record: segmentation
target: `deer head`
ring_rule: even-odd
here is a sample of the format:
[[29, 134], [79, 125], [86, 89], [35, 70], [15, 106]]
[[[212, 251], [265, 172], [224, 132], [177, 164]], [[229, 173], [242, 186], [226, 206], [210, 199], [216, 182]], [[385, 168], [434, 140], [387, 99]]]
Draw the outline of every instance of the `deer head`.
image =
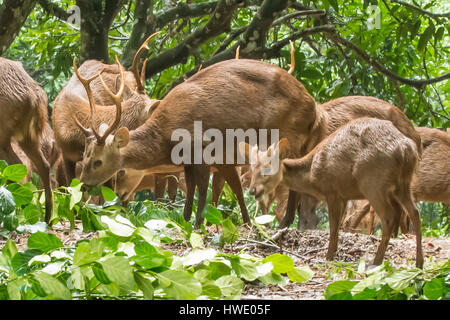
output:
[[[120, 87], [116, 95], [108, 88], [102, 78], [102, 71], [88, 79], [83, 78], [79, 72], [74, 59], [74, 69], [77, 76], [84, 87], [87, 93], [90, 106], [91, 116], [90, 128], [86, 128], [74, 117], [75, 121], [86, 137], [83, 161], [83, 167], [80, 178], [84, 182], [89, 185], [93, 181], [102, 183], [106, 181], [119, 170], [122, 166], [120, 154], [120, 149], [126, 146], [129, 141], [129, 130], [124, 127], [119, 128], [122, 112], [122, 98], [125, 87], [125, 82], [123, 69], [116, 55], [115, 61], [119, 67], [120, 75]], [[90, 82], [97, 78], [100, 79], [103, 86], [106, 91], [111, 97], [116, 107], [115, 119], [111, 125], [102, 123], [97, 131], [94, 120], [96, 107], [95, 100], [90, 87]], [[134, 58], [132, 67], [131, 67], [137, 83], [137, 90], [130, 99], [144, 99], [149, 101], [143, 105], [151, 106], [151, 113], [159, 106], [159, 101], [154, 102], [147, 96], [144, 88], [146, 59], [140, 74], [138, 68], [139, 58], [143, 51], [148, 48], [148, 42], [160, 32], [157, 32], [146, 39], [137, 52]]]
[[277, 170], [272, 174], [268, 174], [272, 167], [271, 159], [283, 159], [290, 153], [288, 139], [284, 138], [273, 144], [265, 151], [260, 151], [257, 145], [250, 147], [250, 145], [244, 142], [240, 142], [239, 149], [240, 153], [250, 162], [251, 166], [250, 170], [252, 175], [249, 189], [251, 195], [254, 195], [256, 200], [262, 200], [264, 195], [268, 195], [274, 192], [277, 186], [281, 183], [283, 176], [282, 170]]

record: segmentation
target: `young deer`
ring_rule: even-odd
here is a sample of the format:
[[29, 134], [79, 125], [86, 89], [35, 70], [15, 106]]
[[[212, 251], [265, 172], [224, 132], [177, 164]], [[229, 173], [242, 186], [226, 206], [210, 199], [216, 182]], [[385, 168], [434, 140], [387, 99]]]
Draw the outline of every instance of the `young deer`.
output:
[[[160, 101], [150, 99], [145, 93], [144, 85], [145, 77], [145, 60], [140, 75], [138, 69], [140, 56], [144, 50], [148, 49], [148, 43], [157, 33], [150, 36], [142, 45], [136, 53], [133, 61], [132, 72], [123, 70], [116, 65], [107, 65], [95, 60], [89, 60], [83, 63], [78, 70], [74, 59], [74, 74], [55, 100], [52, 117], [56, 141], [61, 150], [67, 179], [66, 184], [70, 183], [75, 176], [75, 166], [78, 161], [82, 160], [85, 147], [85, 135], [93, 134], [99, 138], [98, 132], [101, 124], [114, 122], [116, 108], [114, 99], [110, 96], [106, 88], [113, 87], [117, 90], [119, 86], [125, 86], [122, 90], [123, 100], [123, 112], [118, 125], [132, 129], [134, 129], [143, 124], [150, 116]], [[86, 132], [78, 126], [73, 116], [85, 127], [94, 126], [91, 133]], [[102, 74], [102, 79], [108, 86], [103, 86], [97, 75]], [[94, 111], [93, 105], [97, 106]]]
[[[272, 175], [262, 175], [263, 170], [268, 165], [264, 163], [265, 157], [273, 152], [282, 158], [287, 155], [288, 143], [284, 139], [264, 152], [259, 152], [256, 145], [252, 150], [253, 174], [250, 191], [257, 199], [270, 192], [281, 183], [294, 190], [311, 195], [326, 202], [328, 206], [330, 229], [330, 241], [326, 258], [332, 260], [337, 249], [339, 227], [343, 219], [347, 202], [356, 199], [368, 199], [382, 221], [383, 236], [373, 263], [377, 265], [381, 264], [394, 226], [400, 218], [402, 209], [408, 214], [416, 232], [416, 265], [422, 268], [423, 260], [421, 241], [421, 224], [418, 212], [412, 199], [410, 186], [418, 158], [417, 146], [412, 140], [406, 137], [389, 121], [370, 118], [361, 118], [350, 122], [325, 139], [305, 156], [299, 159], [287, 159], [282, 161], [281, 170]], [[249, 145], [241, 145], [241, 150], [245, 149], [248, 156]]]
[[42, 152], [40, 148], [41, 137], [48, 119], [47, 106], [47, 95], [42, 89], [27, 73], [20, 62], [10, 60], [0, 57], [0, 104], [1, 116], [0, 159], [3, 159], [10, 164], [22, 163], [11, 147], [11, 139], [14, 138], [35, 167], [43, 182], [45, 193], [45, 221], [48, 222], [51, 216], [52, 206], [52, 198], [50, 180], [50, 169], [49, 164]]
[[[340, 127], [352, 120], [364, 117], [368, 117], [387, 120], [391, 121], [396, 128], [407, 137], [413, 140], [416, 144], [420, 156], [422, 152], [422, 146], [420, 134], [415, 129], [413, 125], [404, 112], [387, 102], [374, 97], [362, 96], [349, 96], [335, 99], [323, 104], [317, 105], [319, 117], [318, 124], [313, 130], [305, 146], [305, 152], [311, 151], [315, 146], [337, 130]], [[293, 209], [298, 208], [299, 222], [299, 229], [308, 229], [316, 227], [318, 220], [314, 212], [319, 202], [318, 200], [313, 198], [309, 195], [301, 195]], [[280, 227], [287, 227], [293, 222], [294, 218], [295, 210], [288, 210], [283, 220], [280, 224]]]
[[[422, 127], [415, 128], [421, 137], [423, 149], [423, 153], [416, 172], [413, 178], [411, 188], [415, 201], [438, 202], [450, 204], [450, 134], [437, 129]], [[356, 229], [361, 221], [370, 211], [370, 206], [364, 206], [365, 210], [360, 210], [357, 214], [350, 227], [352, 229]], [[409, 229], [407, 220], [402, 218], [400, 226], [403, 233], [407, 233]], [[397, 234], [397, 229], [393, 231]], [[372, 224], [371, 229], [375, 228]]]

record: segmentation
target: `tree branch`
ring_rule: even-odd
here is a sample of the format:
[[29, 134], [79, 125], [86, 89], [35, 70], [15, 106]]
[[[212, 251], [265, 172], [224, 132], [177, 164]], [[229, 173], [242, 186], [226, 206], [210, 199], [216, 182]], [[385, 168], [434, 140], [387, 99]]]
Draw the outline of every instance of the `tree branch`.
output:
[[217, 5], [208, 22], [205, 26], [195, 31], [187, 37], [174, 48], [166, 51], [152, 59], [148, 61], [146, 70], [147, 78], [172, 66], [185, 61], [193, 52], [198, 47], [209, 39], [229, 30], [233, 12], [244, 0], [220, 0]]
[[424, 15], [430, 16], [431, 17], [435, 19], [442, 17], [446, 18], [450, 18], [450, 12], [444, 13], [433, 13], [425, 10], [412, 4], [397, 0], [390, 0], [390, 2], [396, 3], [403, 6], [418, 12]]
[[39, 0], [39, 5], [45, 10], [47, 14], [54, 16], [59, 19], [65, 21], [72, 15], [56, 4], [49, 0]]
[[350, 49], [354, 52], [369, 64], [376, 70], [382, 73], [386, 76], [394, 80], [396, 80], [404, 84], [409, 85], [416, 88], [421, 88], [427, 85], [442, 81], [450, 78], [450, 73], [447, 73], [441, 76], [434, 78], [420, 80], [410, 79], [404, 78], [396, 74], [380, 64], [377, 60], [371, 57], [365, 52], [357, 46], [351, 42], [345, 39], [340, 36], [335, 32], [326, 31], [331, 40], [333, 40], [341, 44]]

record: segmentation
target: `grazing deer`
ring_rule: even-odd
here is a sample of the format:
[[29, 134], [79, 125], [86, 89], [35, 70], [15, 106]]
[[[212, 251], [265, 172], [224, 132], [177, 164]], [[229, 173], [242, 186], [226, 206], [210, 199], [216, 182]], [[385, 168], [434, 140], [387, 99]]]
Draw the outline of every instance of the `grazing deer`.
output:
[[[450, 137], [447, 133], [440, 130], [424, 127], [417, 127], [416, 129], [419, 133], [421, 137], [423, 149], [423, 153], [416, 172], [413, 178], [411, 188], [415, 201], [438, 202], [450, 204]], [[364, 206], [365, 210], [361, 210], [356, 214], [352, 224], [348, 227], [351, 229], [357, 229], [361, 220], [371, 211], [370, 205], [366, 202]], [[407, 220], [402, 218], [400, 226], [403, 233], [407, 233], [409, 229]], [[393, 231], [397, 234], [397, 229]], [[371, 229], [375, 228], [372, 224]]]
[[180, 172], [176, 172], [165, 174], [143, 174], [143, 172], [139, 170], [127, 169], [127, 170], [121, 168], [113, 178], [113, 185], [115, 193], [120, 197], [123, 203], [126, 203], [132, 200], [137, 192], [144, 190], [153, 190], [156, 199], [160, 199], [164, 197], [164, 194], [167, 188], [170, 201], [175, 201], [177, 190], [180, 187], [184, 193], [186, 189], [185, 185], [180, 182]]
[[[363, 117], [368, 117], [387, 120], [391, 121], [397, 129], [407, 137], [412, 139], [416, 144], [420, 156], [422, 152], [422, 146], [420, 134], [415, 129], [412, 123], [400, 109], [387, 102], [377, 98], [365, 96], [349, 96], [335, 99], [323, 104], [318, 104], [319, 123], [313, 130], [310, 137], [306, 143], [305, 150], [310, 151], [328, 136], [335, 132], [340, 127], [348, 123], [349, 121]], [[320, 201], [312, 199], [310, 195], [302, 195], [294, 205], [294, 209], [298, 207], [299, 225], [299, 229], [307, 229], [316, 227], [318, 220], [314, 212]], [[292, 208], [287, 210], [286, 214], [283, 220], [280, 224], [280, 228], [289, 226], [293, 222], [295, 212]], [[303, 220], [305, 223], [299, 223]]]
[[[121, 92], [123, 111], [118, 125], [133, 129], [137, 128], [145, 122], [159, 103], [159, 101], [150, 99], [145, 93], [144, 83], [145, 79], [145, 60], [140, 75], [139, 71], [139, 62], [142, 52], [148, 48], [148, 42], [157, 34], [152, 34], [142, 45], [136, 53], [131, 67], [132, 71], [126, 71], [116, 65], [108, 65], [96, 60], [89, 60], [83, 63], [78, 70], [74, 59], [74, 74], [55, 100], [52, 119], [57, 143], [61, 150], [67, 180], [66, 185], [75, 177], [75, 166], [78, 161], [82, 160], [85, 147], [85, 133], [82, 128], [93, 126], [92, 134], [101, 138], [98, 132], [102, 124], [114, 122], [116, 109], [115, 102], [106, 89], [114, 87], [116, 92], [123, 87]], [[102, 79], [108, 86], [104, 86], [97, 75], [102, 74]], [[93, 105], [96, 105], [96, 110], [92, 109]], [[79, 120], [81, 127], [75, 122]], [[72, 117], [75, 116], [77, 120]]]
[[[171, 139], [173, 131], [182, 128], [193, 134], [194, 120], [202, 122], [204, 130], [217, 128], [225, 137], [226, 129], [254, 130], [279, 128], [279, 137], [286, 137], [290, 141], [293, 155], [300, 155], [301, 145], [308, 137], [316, 124], [317, 116], [315, 102], [301, 83], [284, 70], [268, 63], [253, 60], [233, 59], [218, 63], [203, 69], [169, 92], [149, 119], [137, 129], [130, 131], [125, 127], [120, 127], [121, 104], [117, 103], [116, 119], [101, 140], [91, 134], [88, 138], [84, 155], [81, 180], [88, 185], [102, 183], [109, 179], [120, 169], [129, 168], [140, 170], [148, 170], [152, 173], [162, 173], [174, 171], [170, 152], [177, 143]], [[189, 199], [189, 191], [192, 186], [185, 173]], [[235, 149], [224, 152], [236, 155]], [[205, 164], [195, 164], [193, 168], [199, 168]], [[227, 165], [214, 164], [218, 169]], [[112, 131], [116, 131], [114, 135], [108, 136]]]
[[[350, 122], [336, 131], [320, 143], [305, 156], [299, 159], [284, 159], [279, 171], [272, 175], [264, 175], [262, 171], [266, 168], [265, 158], [273, 153], [283, 159], [288, 153], [289, 148], [287, 140], [283, 139], [276, 145], [272, 145], [267, 152], [259, 152], [257, 146], [252, 147], [251, 158], [253, 176], [249, 192], [258, 198], [272, 191], [281, 183], [294, 190], [311, 195], [326, 202], [328, 206], [330, 229], [330, 241], [327, 254], [327, 260], [332, 260], [337, 249], [339, 227], [344, 217], [346, 205], [349, 200], [368, 199], [382, 221], [383, 236], [373, 263], [377, 265], [381, 264], [394, 226], [398, 223], [402, 211], [407, 212], [416, 232], [416, 265], [422, 268], [423, 260], [421, 241], [421, 224], [419, 214], [412, 199], [411, 182], [419, 156], [416, 143], [402, 134], [390, 121], [368, 118], [361, 118]], [[240, 149], [245, 151], [247, 158], [250, 150], [249, 144], [241, 143]]]
[[50, 167], [48, 162], [40, 149], [40, 141], [48, 119], [47, 104], [47, 95], [42, 89], [27, 73], [20, 62], [10, 60], [0, 57], [0, 106], [2, 121], [0, 143], [0, 159], [3, 159], [10, 164], [22, 163], [11, 147], [11, 139], [15, 139], [21, 148], [34, 165], [43, 182], [45, 193], [45, 220], [48, 224], [51, 216], [52, 204], [52, 198], [50, 180]]

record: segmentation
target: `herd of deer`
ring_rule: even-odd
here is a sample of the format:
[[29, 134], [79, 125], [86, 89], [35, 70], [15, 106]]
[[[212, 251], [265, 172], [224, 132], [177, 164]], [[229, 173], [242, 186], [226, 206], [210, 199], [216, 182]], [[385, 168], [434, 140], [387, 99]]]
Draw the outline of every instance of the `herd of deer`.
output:
[[[144, 86], [146, 59], [140, 71], [141, 56], [155, 34], [147, 39], [137, 52], [130, 71], [125, 70], [116, 57], [117, 65], [108, 65], [95, 60], [87, 60], [78, 68], [74, 59], [74, 74], [54, 101], [52, 115], [53, 132], [48, 122], [46, 94], [26, 72], [20, 63], [0, 57], [0, 107], [1, 113], [0, 158], [10, 163], [26, 163], [29, 169], [39, 172], [45, 191], [45, 220], [49, 221], [52, 208], [52, 187], [69, 184], [76, 176], [87, 186], [108, 183], [124, 201], [131, 200], [136, 191], [153, 187], [157, 197], [162, 197], [167, 185], [170, 198], [174, 200], [178, 186], [182, 188], [186, 196], [184, 218], [190, 220], [195, 189], [199, 192], [196, 225], [202, 224], [201, 213], [205, 204], [210, 174], [213, 173], [213, 204], [217, 204], [225, 180], [237, 196], [244, 222], [250, 222], [242, 191], [245, 185], [259, 202], [264, 213], [276, 201], [275, 213], [281, 227], [288, 227], [293, 221], [297, 209], [300, 229], [314, 228], [318, 224], [314, 210], [322, 199], [327, 202], [330, 222], [330, 241], [326, 259], [332, 259], [337, 249], [338, 231], [344, 220], [349, 200], [365, 200], [351, 226], [355, 228], [364, 215], [376, 212], [382, 225], [383, 236], [373, 263], [381, 264], [390, 236], [410, 221], [416, 237], [416, 265], [422, 268], [421, 223], [414, 201], [434, 201], [450, 203], [450, 134], [435, 129], [416, 128], [402, 111], [389, 103], [373, 97], [358, 96], [342, 97], [323, 104], [317, 103], [300, 82], [292, 76], [293, 62], [289, 72], [271, 64], [254, 60], [236, 59], [220, 62], [200, 71], [170, 91], [163, 100], [155, 100], [146, 95]], [[280, 141], [265, 150], [242, 142], [234, 152], [245, 156], [247, 165], [219, 164], [188, 164], [178, 167], [171, 162], [171, 151], [175, 143], [170, 137], [173, 131], [181, 127], [192, 132], [194, 121], [202, 121], [204, 130], [213, 128], [225, 133], [225, 129], [279, 129]], [[265, 175], [263, 170], [267, 165], [267, 158], [280, 157], [280, 170], [274, 175]]]

